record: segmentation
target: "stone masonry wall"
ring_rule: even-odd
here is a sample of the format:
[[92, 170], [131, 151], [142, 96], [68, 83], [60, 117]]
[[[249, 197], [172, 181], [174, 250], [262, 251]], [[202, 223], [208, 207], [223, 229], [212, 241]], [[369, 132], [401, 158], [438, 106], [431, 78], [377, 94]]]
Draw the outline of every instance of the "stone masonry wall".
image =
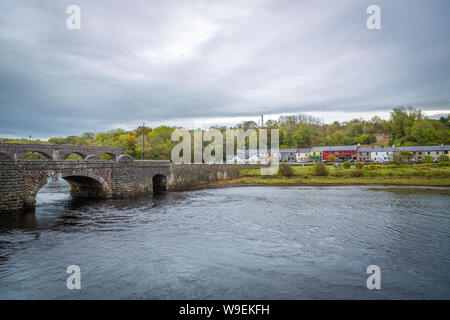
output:
[[216, 181], [237, 178], [241, 169], [250, 168], [258, 168], [263, 165], [227, 164], [188, 164], [174, 165], [167, 161], [135, 161], [131, 158], [122, 156], [118, 161], [87, 160], [81, 161], [0, 161], [0, 213], [21, 210], [24, 206], [24, 202], [28, 202], [34, 198], [41, 187], [47, 183], [47, 179], [58, 174], [67, 180], [71, 186], [71, 192], [75, 195], [95, 197], [118, 198], [127, 197], [153, 192], [153, 186], [152, 179], [158, 175], [165, 176], [155, 180], [160, 185], [165, 179], [165, 187], [169, 190], [189, 190], [201, 185], [208, 184]]
[[0, 143], [0, 160], [3, 159], [9, 158], [9, 160], [17, 160], [24, 154], [28, 152], [38, 152], [53, 160], [62, 160], [65, 154], [74, 153], [79, 154], [83, 159], [90, 155], [94, 155], [98, 156], [105, 153], [113, 155], [117, 157], [125, 153], [122, 148], [111, 147], [89, 146], [67, 145], [41, 144], [31, 144], [9, 143]]
[[12, 211], [16, 211], [22, 209], [24, 200], [24, 189], [25, 187], [24, 170], [17, 169], [14, 163], [10, 162], [0, 162], [0, 214]]
[[114, 198], [128, 197], [144, 193], [152, 192], [152, 177], [159, 174], [169, 177], [170, 173], [170, 163], [166, 161], [135, 161], [131, 160], [108, 161], [96, 160], [74, 161], [0, 161], [0, 213], [21, 210], [24, 205], [24, 201], [30, 197], [34, 198], [41, 187], [47, 183], [48, 178], [60, 175], [70, 183], [72, 194], [91, 197]]
[[260, 168], [267, 165], [255, 164], [171, 164], [171, 173], [168, 185], [168, 190], [176, 191], [193, 189], [198, 186], [215, 182], [221, 180], [226, 180], [240, 177], [239, 176], [239, 171], [243, 169], [254, 168]]

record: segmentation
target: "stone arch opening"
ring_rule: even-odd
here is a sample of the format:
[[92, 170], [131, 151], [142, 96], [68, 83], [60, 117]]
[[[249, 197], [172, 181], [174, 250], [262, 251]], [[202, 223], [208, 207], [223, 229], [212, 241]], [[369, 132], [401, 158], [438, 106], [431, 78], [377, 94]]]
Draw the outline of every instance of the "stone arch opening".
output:
[[78, 161], [82, 160], [86, 158], [86, 155], [80, 152], [68, 152], [64, 154], [63, 154], [61, 158], [61, 160], [67, 160]]
[[116, 161], [116, 156], [117, 158], [116, 154], [107, 152], [99, 155], [98, 154], [98, 158], [102, 160], [111, 161]]
[[156, 174], [158, 175], [153, 176], [152, 181], [153, 188], [153, 192], [163, 192], [167, 190], [166, 181], [166, 176], [165, 176], [161, 174]]
[[106, 188], [103, 182], [91, 177], [83, 176], [72, 175], [70, 176], [63, 176], [63, 179], [69, 183], [70, 187], [70, 192], [72, 196], [88, 198], [106, 198]]
[[25, 152], [19, 155], [17, 159], [20, 160], [52, 160], [52, 156], [44, 152], [40, 151], [28, 151], [30, 152]]
[[98, 156], [96, 155], [89, 155], [83, 160], [100, 160]]
[[107, 198], [107, 187], [106, 183], [102, 178], [87, 172], [70, 172], [64, 173], [65, 172], [52, 175], [46, 176], [40, 181], [35, 186], [32, 190], [28, 190], [24, 200], [26, 207], [33, 207], [36, 203], [36, 196], [43, 187], [55, 180], [62, 179], [68, 183], [70, 188], [70, 194], [75, 197], [92, 198]]

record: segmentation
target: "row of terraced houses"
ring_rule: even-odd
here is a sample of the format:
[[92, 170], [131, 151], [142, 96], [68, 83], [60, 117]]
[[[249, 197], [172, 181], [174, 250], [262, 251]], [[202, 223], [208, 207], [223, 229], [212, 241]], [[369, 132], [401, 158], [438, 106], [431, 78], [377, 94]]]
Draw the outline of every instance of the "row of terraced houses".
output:
[[381, 163], [391, 161], [394, 153], [400, 151], [409, 151], [412, 155], [411, 161], [420, 162], [425, 155], [431, 156], [436, 161], [439, 156], [443, 154], [449, 156], [450, 145], [424, 146], [396, 147], [397, 146], [387, 147], [361, 147], [358, 145], [350, 146], [332, 146], [305, 148], [280, 149], [278, 153], [271, 155], [270, 150], [261, 153], [256, 150], [246, 150], [244, 151], [238, 150], [237, 155], [233, 160], [240, 161], [255, 161], [264, 163], [269, 161], [268, 156], [276, 156], [280, 162], [310, 162], [325, 161], [329, 155], [334, 155], [339, 162], [349, 161], [352, 162], [374, 162]]

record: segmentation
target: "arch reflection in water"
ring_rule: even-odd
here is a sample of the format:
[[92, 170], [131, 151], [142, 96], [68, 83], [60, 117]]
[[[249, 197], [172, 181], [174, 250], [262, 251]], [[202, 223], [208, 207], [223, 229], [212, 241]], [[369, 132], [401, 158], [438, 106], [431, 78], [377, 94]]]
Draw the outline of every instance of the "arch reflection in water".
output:
[[156, 174], [158, 175], [153, 176], [152, 181], [153, 188], [153, 192], [163, 192], [167, 190], [166, 183], [166, 178], [165, 176], [161, 174]]

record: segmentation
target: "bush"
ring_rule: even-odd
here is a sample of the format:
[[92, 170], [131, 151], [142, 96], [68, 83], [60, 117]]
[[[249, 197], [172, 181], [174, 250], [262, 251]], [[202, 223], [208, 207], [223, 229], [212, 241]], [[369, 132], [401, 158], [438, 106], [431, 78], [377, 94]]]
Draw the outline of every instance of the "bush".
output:
[[332, 154], [330, 154], [326, 157], [326, 161], [329, 162], [336, 162], [337, 160], [336, 156]]
[[279, 175], [286, 177], [291, 177], [295, 175], [294, 171], [291, 165], [282, 163], [284, 164], [280, 164], [279, 169]]
[[376, 165], [372, 164], [370, 164], [365, 167], [369, 170], [375, 170], [377, 168]]
[[422, 163], [433, 163], [434, 161], [433, 157], [428, 155], [424, 156], [421, 160]]
[[360, 162], [357, 162], [355, 165], [356, 168], [359, 169], [363, 169], [364, 168], [364, 164]]
[[441, 163], [442, 162], [449, 162], [449, 157], [447, 155], [443, 154], [438, 157], [438, 161]]
[[351, 167], [351, 163], [348, 161], [346, 161], [342, 164], [344, 169], [349, 169]]
[[401, 150], [399, 151], [394, 152], [392, 160], [394, 163], [398, 165], [403, 164], [409, 164], [411, 160], [413, 157], [413, 153], [406, 151]]
[[314, 175], [319, 176], [327, 176], [328, 174], [328, 170], [325, 164], [321, 162], [320, 162], [313, 166], [313, 171]]
[[356, 170], [352, 170], [352, 176], [357, 177], [365, 176], [364, 175], [364, 171], [361, 169], [354, 169]]

